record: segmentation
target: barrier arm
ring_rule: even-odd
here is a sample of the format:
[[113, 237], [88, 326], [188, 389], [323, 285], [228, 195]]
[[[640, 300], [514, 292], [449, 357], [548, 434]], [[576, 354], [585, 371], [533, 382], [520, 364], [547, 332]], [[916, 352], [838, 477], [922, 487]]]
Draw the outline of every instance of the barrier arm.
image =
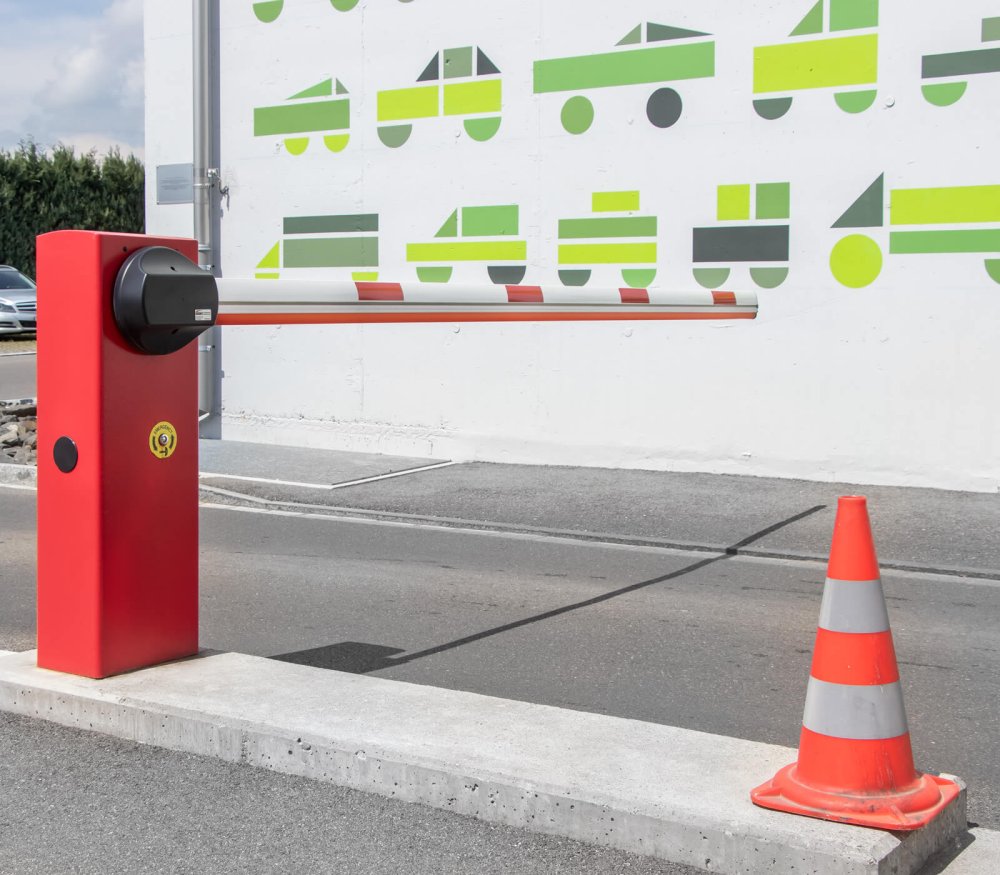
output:
[[758, 300], [753, 292], [616, 288], [572, 288], [553, 286], [448, 284], [295, 280], [220, 279], [218, 283], [219, 295], [218, 323], [223, 325], [550, 321], [695, 320], [755, 319]]

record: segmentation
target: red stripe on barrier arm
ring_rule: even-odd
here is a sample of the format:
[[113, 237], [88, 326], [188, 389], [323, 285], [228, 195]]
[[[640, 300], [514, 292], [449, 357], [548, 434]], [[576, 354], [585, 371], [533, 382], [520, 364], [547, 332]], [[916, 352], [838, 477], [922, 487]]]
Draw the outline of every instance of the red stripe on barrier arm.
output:
[[626, 288], [620, 288], [619, 291], [622, 304], [650, 304], [649, 294], [647, 289]]
[[713, 303], [717, 305], [731, 305], [735, 306], [737, 304], [736, 295], [734, 292], [724, 291], [712, 291]]
[[356, 282], [359, 300], [364, 301], [403, 301], [404, 297], [401, 284], [395, 283], [361, 282]]
[[891, 632], [857, 633], [831, 631], [818, 627], [811, 672], [812, 677], [825, 682], [848, 685], [880, 685], [892, 683], [900, 680]]
[[544, 303], [542, 288], [538, 286], [527, 286], [507, 285], [508, 303]]
[[658, 321], [755, 319], [756, 312], [713, 312], [707, 309], [699, 312], [671, 311], [631, 311], [598, 313], [573, 311], [555, 312], [519, 312], [515, 311], [469, 312], [456, 311], [446, 312], [299, 313], [220, 314], [217, 320], [218, 325], [329, 324], [420, 323], [484, 322], [615, 321]]

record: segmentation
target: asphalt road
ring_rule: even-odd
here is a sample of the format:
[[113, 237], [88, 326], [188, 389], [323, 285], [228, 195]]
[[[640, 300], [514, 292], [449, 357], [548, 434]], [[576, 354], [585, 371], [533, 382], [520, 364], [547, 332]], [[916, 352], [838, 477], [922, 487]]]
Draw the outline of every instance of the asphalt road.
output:
[[693, 869], [465, 818], [450, 813], [297, 778], [140, 745], [0, 713], [0, 857], [3, 875], [107, 875], [111, 873], [261, 873], [373, 875], [465, 875], [471, 873], [558, 875], [573, 873], [656, 875], [695, 875]]
[[[310, 664], [681, 726], [715, 733], [796, 746], [824, 571], [821, 565], [584, 543], [547, 538], [205, 508], [202, 512], [202, 642], [205, 647], [286, 658]], [[1000, 684], [1000, 588], [996, 583], [914, 574], [886, 574], [885, 581], [916, 757], [921, 768], [954, 772], [970, 783], [970, 819], [990, 828], [1000, 828], [1000, 733], [995, 716]], [[2, 598], [0, 648], [23, 649], [33, 645], [33, 492], [0, 489]]]
[[7, 353], [20, 352], [28, 352], [27, 344], [0, 339], [0, 400], [18, 399], [36, 396], [36, 383], [35, 378], [36, 358], [35, 354], [17, 355]]

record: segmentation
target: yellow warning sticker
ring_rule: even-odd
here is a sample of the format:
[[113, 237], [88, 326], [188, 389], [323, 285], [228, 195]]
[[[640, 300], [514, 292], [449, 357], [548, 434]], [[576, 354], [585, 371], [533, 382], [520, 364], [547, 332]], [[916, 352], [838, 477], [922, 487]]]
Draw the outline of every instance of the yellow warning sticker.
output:
[[174, 453], [177, 443], [177, 432], [174, 426], [166, 421], [160, 421], [152, 429], [149, 436], [149, 447], [151, 452], [159, 458], [166, 459]]

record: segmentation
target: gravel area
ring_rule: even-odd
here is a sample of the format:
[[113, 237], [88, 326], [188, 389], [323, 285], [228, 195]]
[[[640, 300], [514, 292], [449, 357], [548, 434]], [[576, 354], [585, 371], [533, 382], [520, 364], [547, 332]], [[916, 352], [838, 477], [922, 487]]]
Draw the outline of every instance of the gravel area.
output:
[[28, 465], [37, 464], [37, 407], [34, 402], [14, 403], [0, 401], [0, 462], [9, 462]]
[[37, 350], [37, 341], [35, 335], [0, 337], [0, 355], [5, 353], [28, 352], [33, 352]]

